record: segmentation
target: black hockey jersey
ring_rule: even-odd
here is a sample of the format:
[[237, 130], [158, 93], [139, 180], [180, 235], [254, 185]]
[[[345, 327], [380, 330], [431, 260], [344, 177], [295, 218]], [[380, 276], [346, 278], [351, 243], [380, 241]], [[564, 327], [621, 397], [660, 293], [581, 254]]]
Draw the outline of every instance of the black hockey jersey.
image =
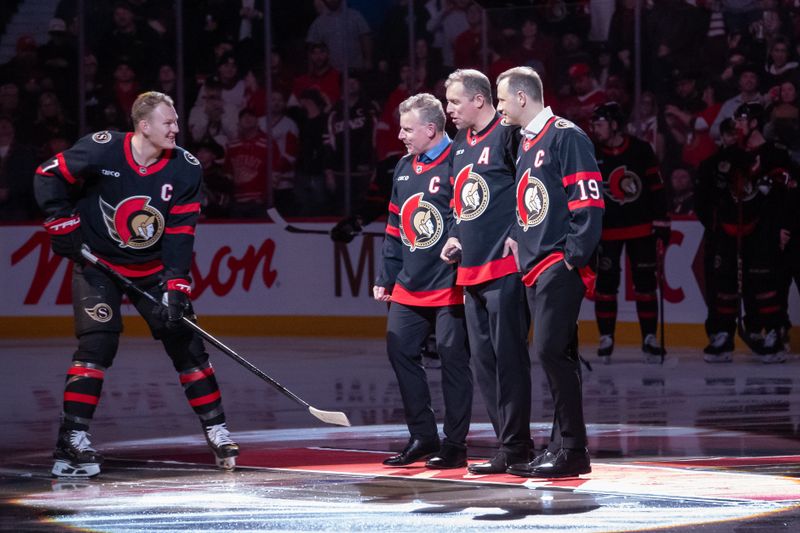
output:
[[463, 290], [455, 285], [457, 268], [440, 260], [440, 253], [448, 237], [448, 230], [452, 223], [452, 182], [450, 160], [452, 143], [431, 163], [420, 163], [418, 156], [407, 155], [399, 161], [395, 170], [380, 272], [375, 284], [387, 288], [391, 293], [391, 301], [407, 305], [420, 306], [439, 306], [463, 304]]
[[585, 133], [572, 122], [552, 114], [548, 107], [536, 117], [535, 122], [544, 123], [537, 132], [524, 131], [519, 148], [517, 165], [516, 206], [517, 223], [516, 232], [524, 283], [531, 287], [543, 271], [562, 260], [579, 269], [588, 265], [600, 241], [604, 203], [601, 190], [602, 178], [594, 157], [594, 147]]
[[622, 144], [618, 147], [610, 148], [597, 145], [595, 153], [598, 165], [602, 174], [605, 205], [602, 236], [602, 240], [623, 240], [648, 236], [652, 234], [654, 220], [662, 221], [667, 219], [665, 190], [655, 154], [648, 142], [626, 135]]
[[767, 142], [749, 152], [737, 146], [725, 147], [702, 165], [697, 187], [698, 200], [703, 202], [703, 209], [698, 209], [699, 218], [711, 231], [721, 231], [731, 236], [752, 234], [759, 223], [767, 223], [777, 227], [788, 228], [792, 226], [790, 214], [797, 206], [787, 206], [788, 197], [784, 188], [772, 183], [785, 175], [795, 175], [794, 166], [787, 151], [771, 142]]
[[483, 131], [475, 133], [470, 128], [459, 131], [453, 143], [453, 213], [455, 221], [452, 233], [462, 244], [462, 256], [458, 269], [457, 284], [462, 285], [473, 285], [499, 278], [518, 271], [513, 255], [503, 256], [504, 244], [514, 225], [513, 217], [515, 202], [515, 162], [519, 128], [504, 125], [499, 114]]
[[76, 211], [80, 214], [82, 238], [99, 258], [126, 276], [141, 277], [163, 271], [163, 279], [188, 278], [191, 266], [196, 222], [200, 211], [202, 172], [199, 162], [193, 155], [179, 147], [165, 151], [157, 162], [146, 167], [138, 165], [133, 157], [131, 145], [133, 133], [102, 131], [83, 137], [73, 146], [40, 165], [35, 174], [35, 191], [40, 205], [48, 216], [64, 215]]

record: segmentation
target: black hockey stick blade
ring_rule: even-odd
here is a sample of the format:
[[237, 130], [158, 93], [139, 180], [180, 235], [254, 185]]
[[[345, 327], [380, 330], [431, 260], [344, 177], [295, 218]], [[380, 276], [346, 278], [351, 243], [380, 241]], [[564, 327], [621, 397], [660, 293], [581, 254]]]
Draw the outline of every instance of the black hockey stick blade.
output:
[[[347, 426], [351, 425], [348, 418], [343, 412], [323, 411], [312, 406], [255, 366], [198, 325], [189, 318], [185, 316], [181, 319], [183, 324], [193, 330], [218, 349], [257, 376], [271, 385], [288, 398], [306, 408], [312, 416], [328, 424]], [[116, 279], [126, 287], [159, 306], [164, 305], [151, 294], [141, 289], [125, 276], [117, 272], [94, 256], [88, 247], [84, 246], [81, 251], [83, 257], [108, 275]]]
[[[307, 234], [330, 235], [330, 230], [303, 228], [293, 225], [286, 221], [274, 207], [267, 209], [267, 214], [274, 223], [282, 227], [286, 231], [290, 233], [303, 234]], [[360, 231], [355, 235], [380, 237], [384, 236], [383, 232]]]

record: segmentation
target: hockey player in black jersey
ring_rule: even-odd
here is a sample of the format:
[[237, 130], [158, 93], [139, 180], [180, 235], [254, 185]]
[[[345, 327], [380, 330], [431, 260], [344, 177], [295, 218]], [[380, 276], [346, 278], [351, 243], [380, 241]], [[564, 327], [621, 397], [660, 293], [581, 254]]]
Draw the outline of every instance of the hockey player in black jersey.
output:
[[[208, 443], [221, 467], [232, 469], [239, 449], [227, 430], [219, 388], [201, 337], [179, 324], [183, 316], [192, 316], [190, 275], [196, 222], [200, 211], [201, 169], [197, 158], [174, 143], [179, 129], [171, 97], [155, 91], [139, 94], [132, 107], [133, 133], [102, 131], [87, 136], [39, 166], [33, 179], [37, 201], [48, 217], [45, 223], [54, 253], [74, 261], [72, 272], [73, 309], [78, 346], [67, 374], [63, 400], [63, 408], [52, 472], [54, 476], [91, 477], [99, 474], [102, 456], [91, 446], [87, 431], [100, 398], [105, 374], [115, 358], [122, 329], [120, 307], [123, 296], [127, 296], [150, 327], [153, 337], [161, 340], [173, 364], [190, 405], [200, 419]], [[81, 249], [85, 244], [107, 266], [134, 280], [135, 284], [164, 302], [158, 307], [132, 290], [127, 290], [97, 267], [82, 261]]]
[[530, 422], [531, 384], [527, 337], [529, 323], [516, 253], [516, 243], [510, 236], [514, 225], [515, 163], [520, 128], [503, 123], [493, 104], [491, 81], [477, 70], [466, 69], [453, 72], [446, 81], [447, 111], [459, 131], [453, 143], [453, 213], [455, 221], [451, 234], [442, 251], [442, 259], [450, 263], [458, 262], [457, 284], [464, 287], [466, 320], [471, 354], [475, 361], [476, 379], [485, 401], [489, 417], [500, 445], [498, 452], [487, 462], [471, 464], [468, 471], [477, 474], [503, 473], [512, 464], [528, 461], [531, 447]]
[[[794, 166], [786, 149], [765, 139], [760, 130], [763, 124], [764, 111], [760, 104], [750, 103], [739, 106], [734, 113], [738, 143], [721, 149], [714, 158], [716, 166], [703, 168], [712, 175], [700, 177], [708, 190], [704, 193], [710, 214], [703, 218], [710, 219], [715, 245], [714, 272], [714, 298], [709, 304], [714, 306], [710, 328], [712, 332], [711, 341], [705, 350], [704, 360], [710, 363], [731, 362], [734, 345], [734, 336], [738, 326], [746, 342], [763, 363], [781, 363], [785, 361], [780, 329], [783, 324], [783, 314], [778, 289], [778, 268], [781, 234], [793, 226], [791, 213], [797, 208], [786, 203], [791, 197], [780, 184], [783, 176], [795, 174]], [[747, 314], [742, 317], [742, 303]]]
[[[407, 465], [430, 456], [426, 462], [428, 468], [458, 468], [466, 466], [466, 441], [472, 409], [472, 378], [469, 361], [462, 289], [456, 285], [456, 268], [438, 259], [452, 223], [452, 182], [450, 161], [451, 141], [444, 132], [445, 116], [441, 104], [433, 95], [423, 93], [412, 96], [400, 104], [400, 137], [409, 153], [400, 160], [395, 170], [380, 271], [372, 292], [376, 301], [390, 302], [387, 329], [387, 351], [399, 384], [410, 438], [403, 451], [383, 461], [388, 466]], [[420, 349], [430, 332], [434, 331], [441, 364], [444, 405], [444, 441], [441, 446], [425, 371], [421, 362]]]
[[553, 114], [550, 108], [544, 106], [541, 79], [530, 67], [516, 67], [506, 71], [497, 78], [498, 109], [507, 122], [523, 127], [516, 168], [516, 238], [520, 263], [533, 325], [533, 350], [547, 377], [554, 404], [554, 422], [547, 450], [531, 462], [511, 465], [506, 472], [527, 477], [572, 477], [591, 471], [583, 409], [577, 321], [583, 296], [594, 285], [594, 275], [590, 267], [600, 240], [604, 203], [601, 189], [602, 179], [594, 157], [594, 148], [585, 133], [573, 123]]
[[660, 363], [665, 353], [655, 338], [658, 320], [657, 275], [657, 239], [666, 249], [670, 235], [670, 223], [666, 212], [667, 208], [664, 187], [655, 154], [649, 144], [626, 133], [624, 115], [618, 102], [609, 102], [596, 107], [591, 118], [592, 137], [595, 143], [595, 155], [602, 174], [605, 205], [595, 296], [595, 311], [600, 337], [598, 353], [604, 363], [609, 363], [614, 347], [614, 337], [617, 314], [617, 294], [620, 282], [620, 263], [623, 247], [630, 261], [636, 306], [642, 338], [642, 352], [647, 363]]

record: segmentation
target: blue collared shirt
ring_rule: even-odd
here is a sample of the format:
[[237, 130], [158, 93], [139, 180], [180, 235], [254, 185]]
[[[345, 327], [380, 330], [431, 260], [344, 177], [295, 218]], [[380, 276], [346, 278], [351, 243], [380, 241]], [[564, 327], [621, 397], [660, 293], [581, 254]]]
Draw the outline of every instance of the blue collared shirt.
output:
[[451, 140], [446, 132], [445, 132], [441, 141], [436, 145], [424, 153], [419, 157], [420, 162], [425, 163], [429, 163], [433, 161], [448, 147], [451, 142]]

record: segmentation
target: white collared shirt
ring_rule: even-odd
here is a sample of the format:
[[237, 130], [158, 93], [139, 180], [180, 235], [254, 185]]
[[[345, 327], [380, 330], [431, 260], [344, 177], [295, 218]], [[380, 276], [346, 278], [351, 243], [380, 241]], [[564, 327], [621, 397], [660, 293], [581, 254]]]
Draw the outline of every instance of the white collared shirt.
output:
[[536, 115], [521, 132], [526, 138], [533, 138], [539, 133], [550, 118], [554, 116], [550, 106], [547, 106]]

